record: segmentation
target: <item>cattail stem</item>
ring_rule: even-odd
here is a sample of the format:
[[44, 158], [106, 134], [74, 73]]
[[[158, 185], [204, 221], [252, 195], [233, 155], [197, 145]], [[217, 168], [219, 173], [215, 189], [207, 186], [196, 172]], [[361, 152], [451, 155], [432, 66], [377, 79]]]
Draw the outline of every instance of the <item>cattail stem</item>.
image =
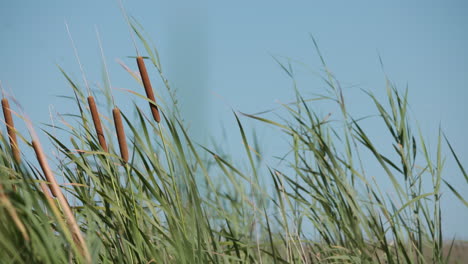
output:
[[7, 98], [3, 98], [1, 101], [2, 103], [2, 107], [3, 111], [8, 134], [12, 152], [14, 157], [15, 161], [19, 163], [21, 159], [20, 151], [19, 150], [17, 140], [16, 133], [12, 116], [10, 107], [9, 102]]
[[99, 142], [102, 148], [106, 153], [108, 150], [105, 138], [102, 127], [101, 120], [100, 121], [98, 110], [93, 96], [90, 96], [87, 98], [93, 121], [98, 139]]
[[[88, 263], [91, 263], [91, 259], [84, 239], [82, 235], [79, 227], [67, 200], [61, 191], [59, 186], [48, 164], [45, 154], [44, 154], [40, 143], [37, 138], [32, 140], [32, 145], [37, 157], [39, 163], [47, 180], [49, 183], [49, 187], [52, 193], [57, 199], [60, 204], [62, 210], [64, 215], [70, 231], [72, 234], [73, 239], [77, 246], [82, 256], [86, 259]], [[44, 190], [44, 183], [40, 185]], [[46, 198], [51, 198], [47, 195], [46, 193]]]
[[155, 97], [147, 71], [143, 58], [140, 56], [137, 57], [137, 62], [140, 73], [145, 91], [147, 96], [152, 102], [150, 102], [150, 107], [154, 120], [159, 123], [160, 121], [160, 114], [158, 108], [154, 103], [156, 103]]
[[115, 107], [112, 112], [113, 112], [113, 116], [119, 145], [121, 157], [124, 162], [128, 162], [128, 155], [129, 157], [125, 133], [124, 130], [122, 119], [120, 111], [117, 107]]

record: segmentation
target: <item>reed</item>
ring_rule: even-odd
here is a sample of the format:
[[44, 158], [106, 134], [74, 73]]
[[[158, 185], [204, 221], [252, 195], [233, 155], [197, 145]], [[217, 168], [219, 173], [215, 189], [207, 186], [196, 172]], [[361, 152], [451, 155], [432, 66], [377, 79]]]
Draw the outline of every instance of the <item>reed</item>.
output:
[[[57, 199], [61, 207], [70, 231], [73, 235], [73, 239], [77, 245], [79, 250], [84, 258], [85, 258], [89, 264], [91, 260], [86, 243], [82, 235], [79, 227], [74, 216], [69, 204], [67, 200], [60, 189], [60, 188], [51, 169], [50, 168], [43, 150], [41, 144], [38, 139], [33, 139], [31, 142], [38, 161], [46, 178], [49, 183], [49, 187], [52, 193]], [[46, 197], [49, 196], [45, 193]]]
[[[453, 180], [443, 175], [444, 162], [442, 132], [437, 139], [436, 149], [430, 148], [421, 132], [415, 133], [410, 122], [407, 93], [402, 94], [386, 79], [387, 96], [383, 102], [370, 93], [366, 93], [376, 110], [369, 114], [375, 123], [370, 126], [362, 118], [351, 113], [337, 80], [326, 70], [327, 75], [321, 77], [327, 90], [311, 98], [303, 98], [297, 88], [294, 102], [283, 104], [280, 113], [268, 111], [255, 115], [233, 113], [244, 152], [227, 153], [223, 150], [224, 140], [205, 146], [193, 141], [183, 119], [177, 114], [166, 115], [164, 126], [160, 126], [136, 106], [134, 119], [128, 119], [115, 104], [112, 93], [108, 93], [122, 161], [117, 163], [95, 157], [96, 140], [88, 134], [93, 130], [86, 114], [68, 116], [77, 120], [77, 125], [64, 121], [63, 129], [71, 138], [72, 147], [52, 133], [47, 133], [57, 150], [56, 168], [64, 178], [62, 187], [58, 185], [31, 123], [27, 121], [32, 137], [32, 146], [40, 166], [36, 167], [23, 156], [25, 166], [12, 166], [9, 149], [0, 144], [0, 184], [6, 182], [9, 175], [17, 175], [19, 191], [14, 193], [0, 185], [0, 262], [23, 263], [195, 263], [450, 263], [443, 235], [441, 195], [449, 191], [440, 188], [445, 184], [466, 207], [466, 196], [447, 182]], [[271, 155], [265, 156], [255, 138], [251, 140], [243, 123], [244, 117], [260, 123], [277, 139], [285, 139], [289, 149], [272, 149]], [[137, 53], [137, 61], [148, 99], [153, 100], [154, 96], [142, 57]], [[95, 101], [85, 78], [92, 118], [100, 121]], [[468, 178], [466, 171], [447, 139], [448, 145], [462, 177]], [[137, 32], [153, 62], [159, 62], [157, 55]], [[294, 64], [285, 65], [277, 61], [291, 79]], [[332, 121], [319, 109], [325, 102], [328, 111], [335, 113]], [[158, 122], [160, 113], [152, 100], [153, 119]], [[375, 143], [372, 136], [383, 128], [383, 139]], [[122, 119], [132, 136], [127, 143]], [[169, 83], [157, 69], [171, 96]], [[106, 68], [107, 88], [112, 88]], [[64, 73], [76, 91], [78, 86]], [[274, 157], [279, 157], [279, 162], [269, 162]], [[323, 69], [329, 69], [322, 58]], [[74, 199], [67, 201], [65, 193]], [[133, 150], [129, 159], [129, 147]], [[175, 102], [173, 110], [178, 113]]]
[[38, 143], [39, 141], [33, 139], [31, 143], [37, 158], [39, 164], [44, 174], [44, 175], [49, 183], [48, 185], [50, 190], [54, 197], [57, 197], [59, 192], [60, 192], [58, 185], [54, 176], [49, 166], [48, 167], [47, 159], [41, 148], [40, 144]]
[[[85, 240], [82, 235], [79, 227], [68, 202], [66, 198], [61, 191], [59, 186], [52, 171], [49, 166], [45, 155], [42, 148], [39, 140], [33, 135], [32, 145], [38, 161], [46, 178], [49, 183], [49, 187], [52, 193], [57, 199], [60, 205], [73, 238], [81, 254], [87, 261], [87, 263], [91, 263], [91, 258], [88, 251]], [[47, 193], [45, 193], [47, 199], [49, 197]]]
[[20, 231], [25, 241], [29, 241], [30, 239], [26, 229], [23, 223], [17, 213], [14, 207], [11, 203], [6, 194], [2, 184], [0, 184], [0, 204], [6, 209], [14, 223]]
[[143, 84], [147, 97], [151, 100], [150, 105], [150, 107], [154, 120], [159, 123], [161, 118], [160, 119], [160, 115], [158, 107], [156, 106], [156, 102], [154, 94], [150, 80], [147, 71], [143, 58], [139, 55], [136, 59]]
[[98, 140], [102, 148], [105, 152], [108, 152], [107, 144], [105, 138], [100, 118], [99, 117], [99, 113], [93, 96], [88, 96], [87, 101], [88, 99], [88, 104], [90, 109], [94, 125]]
[[115, 107], [112, 111], [113, 113], [113, 117], [116, 131], [118, 140], [121, 157], [124, 163], [128, 162], [129, 153], [128, 155], [128, 148], [124, 129], [121, 114], [119, 108]]
[[16, 134], [16, 132], [13, 120], [10, 107], [9, 102], [7, 98], [3, 98], [1, 101], [2, 103], [2, 107], [5, 121], [8, 135], [13, 156], [14, 159], [18, 164], [21, 160], [21, 156], [18, 145]]

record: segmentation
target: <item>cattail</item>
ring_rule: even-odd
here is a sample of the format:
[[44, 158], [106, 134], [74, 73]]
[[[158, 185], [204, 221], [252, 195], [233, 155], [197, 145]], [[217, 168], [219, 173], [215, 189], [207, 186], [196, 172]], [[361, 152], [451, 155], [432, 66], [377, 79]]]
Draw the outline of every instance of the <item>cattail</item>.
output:
[[150, 102], [150, 107], [154, 120], [159, 123], [160, 121], [160, 114], [158, 108], [154, 103], [156, 102], [155, 98], [151, 84], [146, 68], [143, 58], [140, 56], [137, 57], [137, 62], [140, 73], [145, 90], [147, 97], [153, 102]]
[[95, 101], [93, 96], [90, 96], [87, 98], [92, 117], [95, 128], [99, 143], [104, 151], [107, 152], [108, 150], [107, 146], [102, 127]]
[[129, 157], [125, 133], [124, 130], [122, 119], [120, 111], [117, 107], [115, 107], [112, 112], [113, 112], [114, 123], [115, 125], [118, 141], [122, 160], [126, 163], [127, 161], [128, 163], [128, 155]]
[[119, 5], [123, 15], [127, 23], [130, 35], [132, 39], [135, 50], [137, 55], [136, 59], [140, 74], [146, 94], [148, 99], [153, 101], [149, 103], [152, 114], [155, 121], [159, 123], [161, 119], [160, 114], [158, 108], [155, 104], [156, 102], [154, 94], [149, 77], [147, 71], [143, 58], [140, 56], [133, 33], [132, 27], [129, 20], [126, 12], [124, 8], [121, 0], [119, 0]]
[[37, 159], [42, 170], [48, 182], [50, 183], [49, 188], [52, 193], [54, 197], [57, 197], [60, 190], [58, 189], [58, 185], [53, 174], [48, 165], [46, 157], [44, 154], [40, 145], [37, 141], [33, 139], [32, 142], [32, 146], [35, 152]]
[[1, 101], [6, 125], [12, 152], [14, 157], [15, 161], [19, 163], [21, 159], [20, 151], [19, 151], [16, 134], [12, 116], [10, 107], [9, 102], [7, 98], [3, 98]]
[[[39, 163], [47, 180], [50, 184], [49, 187], [52, 193], [57, 199], [60, 204], [62, 210], [71, 233], [74, 241], [83, 257], [87, 260], [88, 263], [91, 263], [91, 259], [84, 239], [69, 204], [67, 200], [61, 191], [59, 186], [48, 164], [45, 154], [44, 154], [40, 143], [34, 133], [33, 134], [32, 145], [37, 157]], [[52, 204], [51, 198], [46, 193], [46, 197], [49, 201]], [[44, 191], [44, 185], [42, 182], [41, 185]], [[30, 128], [32, 126], [29, 124]]]

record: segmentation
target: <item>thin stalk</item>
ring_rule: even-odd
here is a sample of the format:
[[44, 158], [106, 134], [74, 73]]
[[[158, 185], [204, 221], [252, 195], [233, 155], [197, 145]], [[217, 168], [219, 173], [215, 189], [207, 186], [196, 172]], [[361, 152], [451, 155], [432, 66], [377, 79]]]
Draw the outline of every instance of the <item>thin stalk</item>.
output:
[[128, 157], [129, 157], [127, 144], [121, 114], [119, 108], [116, 107], [112, 110], [113, 114], [114, 122], [118, 140], [120, 151], [121, 157], [125, 164], [126, 163], [128, 162]]
[[102, 47], [102, 43], [101, 38], [99, 34], [99, 29], [98, 31], [97, 26], [95, 26], [96, 34], [96, 36], [98, 40], [99, 45], [99, 49], [101, 53], [101, 58], [103, 66], [104, 64], [104, 69], [106, 73], [107, 83], [106, 88], [109, 89], [109, 93], [111, 97], [112, 101], [112, 105], [114, 106], [115, 109], [115, 102], [114, 95], [112, 95], [112, 90], [111, 92], [112, 84], [110, 78], [109, 72], [107, 69], [106, 57], [104, 55], [104, 50]]
[[3, 185], [0, 184], [0, 202], [9, 214], [11, 218], [21, 233], [23, 237], [24, 240], [29, 241], [30, 239], [29, 237], [25, 226], [18, 215], [14, 207], [11, 203], [6, 194], [4, 190]]
[[126, 12], [124, 8], [121, 0], [118, 0], [119, 6], [124, 17], [128, 26], [129, 32], [132, 39], [133, 44], [136, 51], [137, 56], [140, 56], [139, 53], [134, 36], [132, 32], [132, 28]]
[[156, 103], [155, 97], [149, 77], [147, 71], [143, 58], [139, 55], [136, 59], [142, 80], [145, 90], [147, 96], [152, 102], [149, 103], [152, 114], [155, 121], [159, 123], [161, 118], [160, 119], [160, 114], [158, 108], [155, 103]]
[[105, 138], [103, 131], [101, 122], [99, 117], [99, 113], [93, 96], [92, 95], [88, 82], [85, 75], [83, 67], [79, 58], [78, 52], [72, 37], [67, 23], [65, 22], [66, 27], [68, 35], [72, 45], [76, 59], [79, 65], [83, 80], [85, 84], [88, 94], [88, 98], [87, 98], [92, 117], [98, 140], [102, 148], [106, 153], [108, 150]]
[[66, 29], [70, 40], [74, 51], [75, 56], [79, 65], [82, 76], [83, 79], [89, 96], [91, 95], [91, 91], [85, 75], [83, 67], [79, 58], [78, 52], [72, 37], [67, 23], [65, 22]]
[[[95, 26], [95, 29], [97, 37], [101, 55], [101, 57], [103, 64], [106, 76], [108, 86], [107, 87], [108, 90], [111, 91], [112, 86], [108, 69], [106, 62], [106, 61], [103, 48], [102, 46], [102, 42], [100, 36], [97, 26]], [[112, 101], [114, 107], [115, 109], [115, 100], [112, 93], [110, 92], [110, 93]]]
[[132, 27], [128, 18], [128, 16], [124, 8], [121, 0], [118, 0], [119, 5], [123, 15], [127, 23], [129, 30], [137, 56], [137, 62], [145, 90], [147, 97], [153, 102], [150, 102], [150, 107], [154, 120], [159, 123], [161, 118], [160, 117], [159, 110], [155, 104], [156, 102], [153, 91], [143, 58], [140, 56], [132, 30]]

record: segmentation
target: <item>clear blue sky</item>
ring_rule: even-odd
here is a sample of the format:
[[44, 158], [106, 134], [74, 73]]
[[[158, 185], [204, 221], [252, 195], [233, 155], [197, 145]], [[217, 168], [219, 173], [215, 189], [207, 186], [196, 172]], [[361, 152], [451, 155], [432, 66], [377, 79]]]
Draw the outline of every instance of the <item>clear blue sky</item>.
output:
[[[157, 45], [163, 65], [173, 86], [177, 88], [185, 117], [191, 122], [195, 135], [220, 134], [221, 123], [225, 126], [230, 140], [225, 142], [235, 150], [239, 140], [230, 107], [250, 114], [278, 106], [277, 101], [287, 102], [294, 99], [290, 81], [273, 60], [270, 54], [289, 57], [303, 62], [316, 71], [320, 71], [320, 63], [309, 36], [309, 32], [315, 36], [331, 70], [341, 82], [357, 117], [374, 110], [364, 96], [356, 96], [363, 89], [370, 90], [384, 99], [384, 75], [380, 66], [378, 56], [382, 57], [387, 75], [402, 89], [408, 84], [412, 116], [417, 120], [433, 146], [440, 124], [458, 152], [463, 164], [468, 164], [467, 132], [468, 60], [468, 2], [460, 0], [434, 1], [202, 1], [160, 1], [140, 0], [123, 2], [129, 13], [140, 22]], [[0, 79], [7, 91], [11, 89], [14, 95], [35, 123], [49, 122], [49, 104], [62, 113], [77, 111], [74, 106], [55, 95], [71, 95], [71, 90], [55, 65], [60, 64], [82, 84], [79, 71], [65, 28], [64, 21], [68, 22], [88, 78], [92, 82], [101, 81], [101, 63], [94, 27], [99, 26], [114, 86], [133, 89], [138, 87], [114, 60], [118, 58], [136, 70], [134, 60], [126, 57], [135, 54], [127, 28], [116, 2], [111, 0], [53, 1], [19, 1], [3, 1], [0, 5]], [[464, 228], [468, 218], [467, 209], [446, 199], [444, 224], [448, 235], [468, 238], [468, 231]], [[299, 88], [306, 97], [323, 91], [324, 85], [312, 80], [306, 71], [299, 69]], [[449, 157], [446, 168], [447, 179], [468, 194], [468, 189]], [[259, 136], [272, 143], [264, 144], [266, 154], [280, 151], [283, 145], [269, 135], [268, 130], [259, 128]], [[118, 105], [129, 105], [127, 93], [114, 91]]]

